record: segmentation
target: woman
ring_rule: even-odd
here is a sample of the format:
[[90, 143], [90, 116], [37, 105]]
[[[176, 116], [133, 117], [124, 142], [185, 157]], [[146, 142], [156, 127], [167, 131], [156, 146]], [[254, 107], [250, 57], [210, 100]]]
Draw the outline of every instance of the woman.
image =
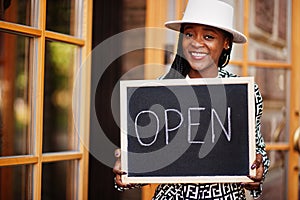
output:
[[[232, 7], [225, 3], [217, 0], [189, 0], [183, 19], [178, 21], [166, 22], [166, 27], [180, 32], [177, 53], [170, 70], [163, 78], [165, 79], [188, 78], [222, 78], [235, 77], [237, 76], [223, 69], [228, 64], [233, 43], [245, 43], [247, 40], [245, 36], [232, 28], [233, 11]], [[256, 169], [256, 176], [248, 177], [254, 181], [250, 183], [240, 183], [180, 184], [162, 184], [158, 186], [152, 200], [165, 199], [242, 199], [246, 199], [244, 188], [249, 190], [254, 198], [259, 197], [262, 191], [262, 183], [268, 170], [269, 165], [269, 161], [266, 154], [264, 141], [260, 132], [260, 120], [262, 113], [262, 98], [258, 89], [257, 85], [255, 85], [256, 124], [256, 158], [250, 169]], [[115, 181], [116, 187], [120, 190], [128, 188], [137, 187], [142, 185], [124, 185], [121, 180], [122, 171], [120, 169], [118, 159], [113, 171], [116, 175]]]

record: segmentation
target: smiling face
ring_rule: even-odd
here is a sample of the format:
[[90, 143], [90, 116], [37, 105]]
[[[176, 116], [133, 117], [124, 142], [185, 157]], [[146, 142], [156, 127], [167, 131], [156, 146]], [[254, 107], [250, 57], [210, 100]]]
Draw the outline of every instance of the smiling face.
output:
[[217, 77], [218, 73], [218, 62], [220, 57], [223, 50], [230, 48], [230, 40], [222, 30], [212, 27], [204, 25], [194, 24], [184, 24], [182, 45], [183, 51], [185, 58], [191, 66], [191, 69], [188, 75], [192, 78], [210, 78]]

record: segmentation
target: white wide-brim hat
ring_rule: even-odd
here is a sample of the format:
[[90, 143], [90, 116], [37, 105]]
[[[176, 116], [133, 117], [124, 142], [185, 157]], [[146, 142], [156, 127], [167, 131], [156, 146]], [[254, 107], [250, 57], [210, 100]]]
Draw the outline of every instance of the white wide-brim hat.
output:
[[182, 20], [170, 21], [165, 23], [165, 26], [173, 30], [180, 31], [181, 25], [184, 23], [190, 23], [206, 25], [210, 26], [215, 27], [228, 32], [233, 35], [233, 42], [238, 43], [246, 43], [247, 39], [245, 35], [233, 29], [233, 20], [234, 12], [232, 6], [224, 2], [217, 0], [189, 0], [184, 13]]

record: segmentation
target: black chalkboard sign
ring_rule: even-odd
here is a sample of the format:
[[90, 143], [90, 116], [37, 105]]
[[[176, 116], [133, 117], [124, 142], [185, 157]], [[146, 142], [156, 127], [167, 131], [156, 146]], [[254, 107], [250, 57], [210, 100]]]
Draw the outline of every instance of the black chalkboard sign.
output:
[[251, 181], [246, 175], [255, 175], [255, 171], [249, 168], [255, 159], [254, 82], [252, 77], [204, 79], [164, 80], [120, 81], [121, 125], [121, 169], [127, 173], [123, 178], [124, 183], [161, 183], [224, 182], [247, 182]]

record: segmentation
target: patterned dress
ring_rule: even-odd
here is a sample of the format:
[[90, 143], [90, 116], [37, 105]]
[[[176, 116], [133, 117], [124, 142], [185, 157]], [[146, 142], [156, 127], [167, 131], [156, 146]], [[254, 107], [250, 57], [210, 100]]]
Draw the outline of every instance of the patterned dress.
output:
[[[199, 200], [203, 199], [218, 200], [246, 200], [245, 191], [240, 183], [207, 183], [203, 184], [199, 183], [200, 184], [161, 184], [157, 187], [154, 195], [152, 200]], [[255, 83], [255, 107], [256, 105], [255, 113], [256, 127], [255, 125], [256, 149], [256, 153], [262, 154], [263, 160], [264, 170], [263, 179], [264, 179], [269, 167], [270, 163], [265, 150], [265, 144], [262, 136], [260, 131], [261, 125], [261, 118], [263, 110], [263, 100], [258, 87]], [[223, 69], [219, 69], [219, 73], [218, 78], [238, 77], [236, 75], [231, 73]], [[254, 198], [258, 198], [262, 192], [262, 183], [260, 189], [249, 191]], [[125, 188], [115, 187], [121, 191]]]

